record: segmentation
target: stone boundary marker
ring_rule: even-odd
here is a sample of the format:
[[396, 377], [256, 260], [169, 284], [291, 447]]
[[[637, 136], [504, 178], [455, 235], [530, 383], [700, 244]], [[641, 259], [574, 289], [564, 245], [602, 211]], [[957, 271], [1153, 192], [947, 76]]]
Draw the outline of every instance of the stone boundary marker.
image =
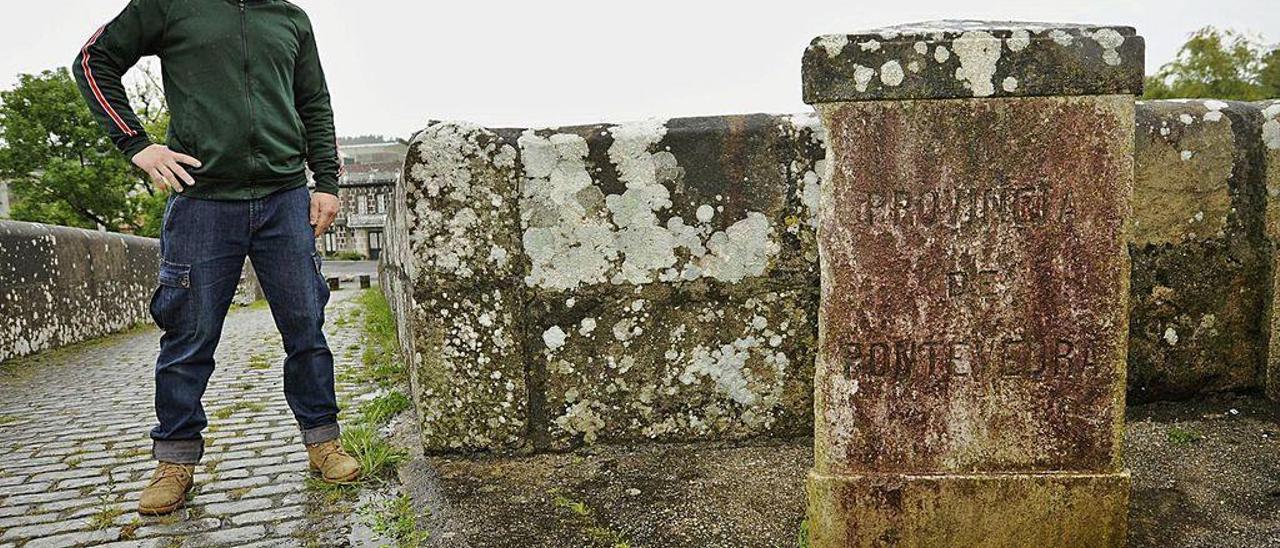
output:
[[809, 482], [811, 536], [815, 547], [873, 546], [888, 543], [910, 546], [1123, 546], [1129, 481], [1121, 461], [1130, 262], [1125, 243], [1133, 187], [1134, 95], [1141, 93], [1144, 44], [1132, 28], [960, 21], [911, 25], [816, 39], [803, 57], [805, 99], [816, 106], [828, 137], [828, 165], [819, 208], [821, 290], [815, 400], [815, 464]]

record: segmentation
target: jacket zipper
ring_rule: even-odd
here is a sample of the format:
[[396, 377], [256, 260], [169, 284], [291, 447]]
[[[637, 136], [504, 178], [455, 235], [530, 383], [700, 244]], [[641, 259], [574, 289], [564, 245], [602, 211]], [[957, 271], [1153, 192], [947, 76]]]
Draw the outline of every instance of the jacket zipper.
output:
[[244, 60], [244, 69], [245, 81], [244, 88], [250, 123], [249, 132], [249, 151], [251, 171], [257, 173], [256, 146], [256, 117], [252, 97], [249, 44], [248, 40], [246, 7], [244, 0], [239, 0], [238, 4], [240, 15], [242, 40]]

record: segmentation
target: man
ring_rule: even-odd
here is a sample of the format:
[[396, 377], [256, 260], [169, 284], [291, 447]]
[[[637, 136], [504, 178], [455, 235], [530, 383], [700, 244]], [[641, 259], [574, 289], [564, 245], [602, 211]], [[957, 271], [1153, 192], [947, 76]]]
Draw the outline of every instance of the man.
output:
[[[132, 0], [122, 13], [94, 34], [72, 65], [80, 90], [116, 145], [159, 186], [172, 189], [163, 220], [159, 282], [149, 309], [163, 333], [155, 372], [157, 425], [151, 432], [157, 468], [139, 503], [139, 513], [157, 516], [182, 507], [204, 448], [201, 432], [208, 423], [200, 401], [214, 367], [214, 352], [247, 255], [252, 261], [285, 344], [284, 393], [299, 425], [312, 470], [334, 484], [356, 480], [360, 466], [340, 447], [332, 356], [322, 331], [328, 294], [313, 240], [327, 229], [338, 211], [337, 182], [341, 168], [328, 93], [310, 22], [303, 10], [284, 0]], [[171, 120], [165, 146], [152, 143], [130, 106], [120, 77], [142, 56], [159, 55]], [[313, 173], [316, 193], [307, 191], [306, 167]]]

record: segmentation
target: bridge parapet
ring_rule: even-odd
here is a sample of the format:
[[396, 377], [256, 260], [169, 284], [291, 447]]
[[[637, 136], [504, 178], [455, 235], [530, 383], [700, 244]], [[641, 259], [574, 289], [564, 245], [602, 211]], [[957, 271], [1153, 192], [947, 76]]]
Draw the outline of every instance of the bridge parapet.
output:
[[[819, 264], [814, 213], [826, 165], [825, 134], [812, 114], [711, 117], [545, 129], [492, 129], [460, 123], [434, 123], [416, 136], [389, 214], [382, 282], [400, 317], [401, 341], [413, 364], [415, 398], [422, 412], [427, 449], [564, 449], [583, 443], [794, 435], [809, 432]], [[1206, 391], [1262, 389], [1275, 365], [1267, 365], [1273, 252], [1276, 199], [1274, 166], [1280, 146], [1276, 104], [1194, 100], [1138, 103], [1134, 222], [1129, 241], [1134, 259], [1129, 392], [1137, 400], [1179, 398]]]
[[158, 240], [119, 234], [13, 221], [0, 221], [0, 320], [0, 361], [124, 330], [149, 319], [148, 304], [154, 286], [159, 257]]

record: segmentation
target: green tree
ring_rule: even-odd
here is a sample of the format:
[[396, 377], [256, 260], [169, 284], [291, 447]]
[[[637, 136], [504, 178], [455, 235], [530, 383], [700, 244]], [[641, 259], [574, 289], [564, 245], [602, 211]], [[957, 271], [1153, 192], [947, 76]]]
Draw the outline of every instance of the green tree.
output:
[[1280, 90], [1280, 57], [1275, 49], [1269, 49], [1237, 31], [1204, 27], [1191, 35], [1174, 60], [1162, 66], [1156, 74], [1147, 78], [1145, 99], [1181, 98], [1209, 98], [1243, 100], [1258, 100], [1276, 96]]
[[1263, 86], [1265, 94], [1270, 98], [1275, 98], [1280, 97], [1280, 47], [1270, 51], [1263, 57], [1262, 64], [1262, 68], [1259, 74], [1259, 83]]
[[[163, 209], [163, 198], [115, 148], [88, 109], [67, 69], [61, 68], [36, 75], [23, 74], [13, 89], [0, 92], [0, 177], [9, 180], [13, 197], [12, 214], [13, 219], [86, 228], [104, 227], [109, 230], [150, 234], [148, 219], [158, 207]], [[144, 70], [133, 95], [138, 101], [138, 112], [152, 135], [163, 135], [168, 123], [168, 113], [158, 86], [148, 70]]]

